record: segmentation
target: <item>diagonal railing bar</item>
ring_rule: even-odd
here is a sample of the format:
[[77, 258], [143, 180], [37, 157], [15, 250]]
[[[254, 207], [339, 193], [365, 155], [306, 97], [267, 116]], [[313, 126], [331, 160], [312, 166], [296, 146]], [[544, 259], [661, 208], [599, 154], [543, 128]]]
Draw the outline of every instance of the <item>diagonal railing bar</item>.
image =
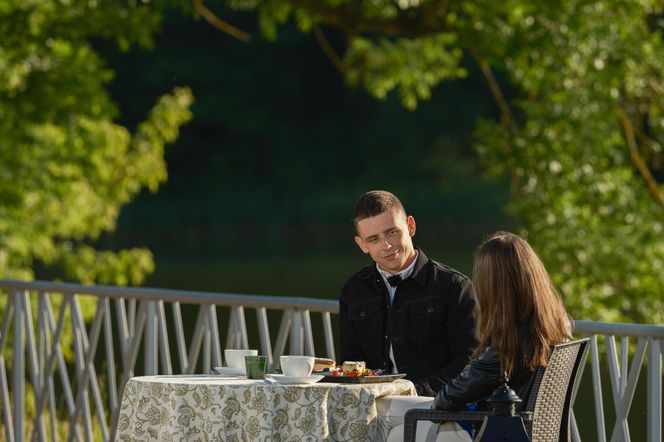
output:
[[[38, 403], [43, 395], [47, 399], [50, 392], [49, 385], [47, 385], [47, 378], [45, 373], [46, 347], [48, 340], [48, 330], [45, 321], [45, 310], [46, 295], [43, 291], [38, 293], [37, 312], [37, 345], [36, 349], [37, 353], [37, 363], [40, 369], [35, 389], [35, 401]], [[53, 423], [52, 414], [49, 423]], [[41, 416], [41, 413], [36, 413], [36, 416]], [[43, 439], [47, 438], [46, 434], [44, 434]], [[36, 394], [38, 390], [40, 394]]]
[[173, 373], [171, 362], [170, 347], [169, 345], [168, 332], [166, 321], [165, 309], [163, 301], [159, 301], [157, 305], [158, 321], [158, 333], [159, 351], [161, 358], [161, 366], [164, 373], [169, 375]]
[[616, 421], [612, 433], [612, 440], [619, 440], [618, 435], [622, 429], [622, 440], [629, 440], [629, 429], [627, 421], [628, 415], [635, 392], [642, 365], [645, 358], [647, 343], [647, 339], [643, 338], [639, 338], [637, 342], [637, 348], [632, 360], [632, 364], [628, 371], [621, 370], [621, 384], [624, 386], [619, 397], [614, 399], [614, 403], [616, 415]]
[[236, 320], [240, 338], [240, 348], [247, 349], [249, 348], [247, 328], [245, 318], [245, 311], [243, 306], [238, 306], [237, 311]]
[[129, 378], [133, 377], [135, 364], [138, 354], [142, 334], [146, 321], [146, 302], [141, 302], [137, 310], [135, 322], [134, 334], [130, 338], [129, 345], [123, 358], [126, 363], [122, 383], [122, 385], [126, 384]]
[[[137, 333], [132, 337], [129, 338], [133, 340], [122, 354], [123, 372], [118, 390], [118, 396], [122, 397], [126, 384], [131, 377], [133, 377], [133, 369], [138, 352], [138, 348], [140, 341], [142, 329], [145, 322], [145, 304], [141, 303], [138, 309], [137, 316]], [[113, 431], [111, 435], [111, 439], [115, 439], [115, 431], [117, 427], [117, 421], [120, 409], [119, 406], [112, 415], [112, 422], [111, 427]]]
[[[75, 404], [64, 356], [60, 342], [65, 320], [66, 309], [69, 305], [71, 311], [71, 306], [73, 299], [73, 295], [65, 294], [61, 302], [57, 327], [54, 320], [50, 301], [47, 297], [45, 308], [46, 320], [50, 333], [52, 337], [53, 347], [48, 356], [46, 372], [52, 382], [54, 363], [57, 361], [59, 373], [66, 405], [70, 416], [75, 412]], [[73, 430], [78, 440], [81, 440], [80, 428], [76, 425]]]
[[268, 321], [267, 314], [267, 309], [264, 307], [255, 308], [257, 319], [258, 334], [260, 342], [261, 354], [267, 356], [267, 362], [268, 366], [273, 367], [274, 361], [271, 346], [270, 334]]
[[279, 357], [284, 354], [287, 343], [288, 338], [290, 331], [290, 327], [292, 323], [292, 318], [293, 312], [291, 309], [287, 309], [282, 312], [281, 319], [274, 346], [273, 352], [275, 360], [275, 364], [279, 364]]
[[231, 308], [228, 321], [228, 325], [226, 339], [226, 343], [225, 348], [234, 349], [240, 348], [238, 336], [238, 331], [236, 318], [237, 314], [235, 308]]
[[48, 400], [49, 414], [49, 424], [51, 435], [51, 440], [55, 441], [57, 430], [55, 396], [55, 388], [52, 376], [52, 371], [47, 374], [47, 361], [51, 351], [51, 345], [52, 333], [50, 328], [47, 324], [47, 308], [49, 301], [48, 295], [45, 291], [40, 291], [38, 297], [38, 329], [39, 351], [39, 363], [42, 368], [41, 373], [40, 384], [41, 394], [36, 399], [37, 404], [42, 403], [41, 409], [38, 405], [35, 415], [39, 416], [46, 405], [42, 405]]
[[290, 309], [288, 309], [283, 312], [273, 351], [274, 363], [275, 368], [280, 368], [280, 356], [284, 354], [286, 347], [290, 328], [292, 321], [293, 311]]
[[313, 338], [311, 322], [310, 313], [308, 310], [304, 310], [301, 314], [302, 314], [303, 324], [304, 350], [305, 354], [310, 355], [315, 355], [314, 343]]
[[179, 364], [181, 373], [187, 373], [189, 365], [188, 360], [186, 342], [184, 336], [182, 317], [180, 303], [176, 301], [172, 305], [172, 309], [176, 338], [176, 345]]
[[[4, 427], [6, 440], [12, 442], [14, 441], [14, 435], [12, 415], [9, 394], [9, 389], [5, 364], [3, 356], [0, 360], [0, 394], [2, 397], [2, 403]], [[7, 340], [9, 327], [13, 312], [13, 297], [8, 297], [5, 307], [2, 323], [0, 327], [0, 355], [3, 355]]]
[[208, 316], [205, 313], [205, 305], [200, 305], [194, 330], [194, 334], [190, 343], [190, 348], [187, 360], [186, 373], [192, 375], [196, 365], [195, 362], [198, 358], [203, 337], [204, 328], [206, 324]]
[[76, 425], [83, 405], [84, 425], [86, 432], [86, 440], [91, 431], [91, 414], [88, 401], [88, 382], [91, 386], [97, 414], [104, 439], [108, 439], [108, 432], [99, 389], [97, 383], [95, 369], [91, 362], [96, 350], [96, 346], [100, 335], [105, 308], [104, 298], [99, 297], [97, 303], [97, 307], [91, 328], [89, 341], [78, 300], [74, 297], [71, 307], [72, 323], [75, 333], [75, 348], [77, 352], [77, 368], [78, 380], [75, 411], [71, 417], [71, 425]]
[[[34, 331], [35, 331], [30, 300], [28, 291], [27, 290], [22, 293], [21, 300], [23, 304], [23, 309], [25, 317], [26, 343], [26, 349], [28, 364], [28, 371], [32, 381], [34, 394], [37, 399], [42, 395], [42, 391], [40, 379], [40, 368], [38, 360], [37, 347]], [[41, 441], [45, 438], [46, 432], [43, 414], [36, 415], [35, 430]]]
[[217, 317], [216, 305], [210, 304], [209, 309], [209, 316], [208, 321], [210, 332], [211, 341], [212, 357], [212, 362], [213, 366], [222, 366], [221, 347]]
[[124, 298], [116, 299], [116, 315], [119, 339], [120, 343], [120, 352], [123, 368], [127, 365], [125, 360], [130, 340], [130, 336], [129, 325], [127, 320], [127, 316], [125, 300]]
[[[70, 427], [74, 427], [78, 426], [78, 415], [82, 414], [83, 427], [86, 442], [92, 441], [92, 433], [91, 416], [87, 392], [83, 378], [85, 372], [84, 351], [80, 328], [77, 326], [75, 316], [72, 308], [72, 322], [74, 341], [75, 367], [77, 378], [82, 380], [77, 386], [76, 407], [70, 418]], [[74, 433], [70, 433], [68, 440], [69, 442], [73, 441]]]
[[226, 346], [226, 348], [231, 348], [244, 349], [248, 348], [248, 339], [244, 311], [244, 307], [241, 306], [231, 307], [231, 313], [230, 313]]
[[303, 349], [303, 311], [294, 311], [292, 317], [292, 324], [290, 328], [289, 345], [290, 354], [296, 355], [300, 355], [304, 354]]
[[611, 389], [614, 401], [619, 399], [621, 395], [621, 388], [620, 369], [618, 366], [618, 359], [615, 339], [614, 335], [604, 337], [607, 351], [607, 358], [610, 374], [610, 381]]
[[7, 380], [7, 376], [4, 359], [0, 359], [0, 392], [2, 403], [2, 414], [4, 426], [5, 437], [7, 441], [14, 441], [14, 435], [12, 418], [12, 414], [9, 395], [9, 389]]
[[106, 307], [105, 298], [99, 297], [97, 303], [95, 315], [90, 330], [89, 337], [87, 336], [84, 321], [79, 302], [76, 298], [74, 303], [76, 316], [81, 332], [83, 347], [85, 354], [85, 372], [82, 384], [86, 389], [89, 383], [92, 392], [97, 416], [104, 440], [108, 440], [108, 429], [104, 411], [103, 403], [96, 373], [96, 369], [93, 363], [94, 358], [101, 333]]
[[573, 386], [570, 409], [570, 429], [572, 437], [572, 440], [576, 442], [580, 441], [580, 436], [574, 411], [573, 406], [574, 406], [580, 385], [580, 379], [582, 378], [587, 361], [589, 356], [588, 352], [584, 352], [582, 360], [580, 362], [577, 377], [577, 382]]
[[[612, 336], [606, 336], [605, 340], [607, 351], [607, 361], [609, 366], [610, 376], [610, 383], [614, 407], [618, 407], [621, 399], [621, 382], [620, 375], [621, 371], [618, 365], [618, 358], [615, 340], [615, 336], [611, 335]], [[623, 440], [629, 440], [629, 427], [627, 421], [621, 418], [620, 414], [617, 414], [614, 429], [610, 434], [610, 442], [616, 442], [618, 434], [615, 430], [615, 428], [619, 428]]]
[[595, 402], [596, 427], [597, 431], [598, 442], [606, 442], [606, 430], [604, 418], [604, 412], [603, 397], [601, 387], [600, 362], [596, 335], [592, 335], [590, 342], [591, 357], [593, 380], [593, 385], [599, 386], [593, 389]]
[[[42, 401], [42, 395], [46, 400], [54, 394], [54, 390], [51, 382], [45, 371], [46, 367], [46, 356], [50, 350], [49, 339], [49, 330], [46, 324], [46, 302], [48, 299], [45, 292], [41, 291], [37, 294], [37, 360], [40, 368], [38, 379], [39, 389], [39, 394], [35, 393], [35, 403]], [[49, 419], [48, 423], [51, 430], [51, 440], [56, 440], [55, 436], [56, 432], [55, 423], [55, 406], [49, 407]], [[49, 401], [49, 405], [53, 404], [53, 401]], [[38, 417], [42, 413], [36, 413]], [[48, 433], [42, 437], [46, 438]]]
[[8, 297], [6, 304], [2, 322], [0, 326], [0, 353], [4, 352], [8, 337], [9, 333], [10, 322], [11, 322], [14, 304], [14, 297]]

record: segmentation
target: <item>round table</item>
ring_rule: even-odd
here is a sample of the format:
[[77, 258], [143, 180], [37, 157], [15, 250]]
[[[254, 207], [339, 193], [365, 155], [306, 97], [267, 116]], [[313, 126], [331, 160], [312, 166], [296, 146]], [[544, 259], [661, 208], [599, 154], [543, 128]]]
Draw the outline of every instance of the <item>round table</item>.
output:
[[211, 375], [138, 376], [130, 379], [124, 389], [116, 433], [116, 441], [269, 441], [374, 441], [376, 436], [376, 398], [390, 395], [416, 395], [412, 382], [401, 379], [391, 382], [367, 384], [345, 384], [320, 382], [312, 384], [286, 385], [260, 380], [236, 379]]

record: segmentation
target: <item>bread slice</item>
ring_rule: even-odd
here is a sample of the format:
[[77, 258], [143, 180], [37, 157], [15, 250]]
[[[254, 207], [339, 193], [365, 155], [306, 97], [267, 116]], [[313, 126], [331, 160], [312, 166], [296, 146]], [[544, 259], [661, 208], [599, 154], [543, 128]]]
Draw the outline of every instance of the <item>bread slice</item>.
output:
[[313, 370], [316, 371], [331, 370], [335, 367], [336, 363], [333, 359], [325, 358], [315, 358], [314, 366]]

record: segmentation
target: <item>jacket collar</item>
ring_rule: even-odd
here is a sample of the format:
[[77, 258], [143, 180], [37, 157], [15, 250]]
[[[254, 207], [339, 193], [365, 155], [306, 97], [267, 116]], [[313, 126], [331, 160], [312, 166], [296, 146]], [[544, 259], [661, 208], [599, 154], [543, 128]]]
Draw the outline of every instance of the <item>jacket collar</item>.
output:
[[411, 275], [412, 279], [421, 284], [426, 284], [428, 279], [428, 268], [427, 264], [429, 261], [428, 257], [426, 256], [420, 248], [416, 246], [418, 253], [419, 251], [415, 266]]

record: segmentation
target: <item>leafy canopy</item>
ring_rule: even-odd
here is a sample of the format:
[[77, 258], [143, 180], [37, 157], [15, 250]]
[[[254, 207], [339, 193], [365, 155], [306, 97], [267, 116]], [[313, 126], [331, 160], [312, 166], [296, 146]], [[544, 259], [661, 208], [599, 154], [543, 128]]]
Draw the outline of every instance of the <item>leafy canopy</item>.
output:
[[[581, 319], [664, 323], [664, 254], [662, 178], [664, 171], [664, 70], [663, 45], [664, 15], [661, 2], [650, 0], [525, 0], [489, 1], [410, 0], [357, 2], [348, 0], [228, 0], [224, 3], [236, 10], [256, 10], [260, 29], [267, 38], [276, 38], [278, 26], [292, 18], [303, 32], [313, 32], [323, 49], [350, 85], [359, 85], [380, 100], [393, 91], [399, 95], [405, 107], [415, 108], [419, 100], [427, 99], [440, 81], [465, 77], [469, 59], [482, 74], [500, 112], [500, 121], [478, 121], [475, 147], [490, 176], [511, 179], [512, 201], [508, 209], [522, 222], [523, 231], [544, 260], [573, 315]], [[322, 29], [335, 28], [346, 38], [343, 53], [337, 55]]]
[[114, 230], [120, 208], [145, 188], [154, 192], [167, 177], [163, 154], [164, 144], [175, 141], [180, 126], [190, 119], [191, 92], [186, 88], [177, 88], [160, 98], [147, 117], [133, 132], [115, 122], [118, 112], [105, 89], [114, 74], [96, 53], [91, 41], [96, 38], [113, 39], [124, 50], [135, 44], [148, 47], [161, 19], [159, 11], [147, 3], [130, 1], [102, 2], [83, 0], [0, 0], [0, 278], [32, 279], [34, 262], [61, 267], [65, 277], [87, 283], [139, 284], [154, 267], [150, 251], [143, 248], [101, 252], [90, 245], [102, 232]]

